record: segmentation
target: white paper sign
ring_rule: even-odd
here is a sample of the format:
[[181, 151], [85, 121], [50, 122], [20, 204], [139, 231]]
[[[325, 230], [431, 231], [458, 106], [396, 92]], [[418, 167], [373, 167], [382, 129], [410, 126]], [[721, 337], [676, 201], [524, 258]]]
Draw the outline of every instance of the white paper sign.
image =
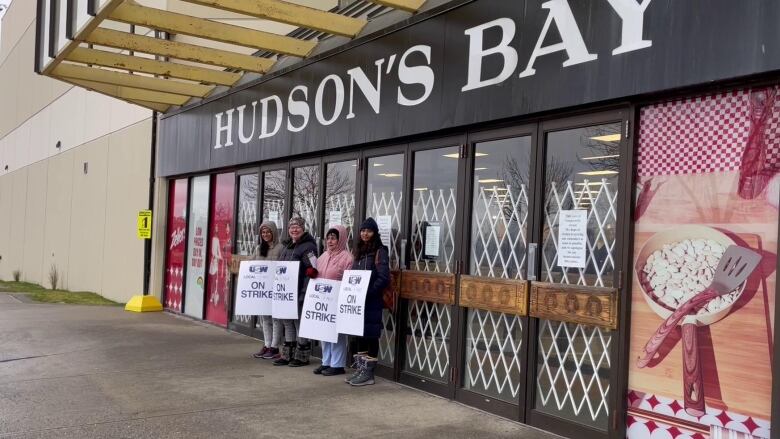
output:
[[329, 212], [329, 226], [332, 227], [336, 225], [342, 225], [342, 212], [338, 210], [334, 210]]
[[365, 315], [365, 305], [366, 297], [371, 275], [371, 271], [363, 270], [346, 270], [341, 281], [341, 289], [338, 300], [337, 325], [338, 333], [348, 334], [360, 336], [363, 335]]
[[558, 243], [558, 266], [570, 268], [586, 268], [587, 232], [587, 210], [581, 209], [575, 210], [561, 210], [559, 218]]
[[269, 211], [268, 214], [268, 221], [273, 222], [278, 228], [282, 228], [282, 224], [280, 222], [280, 213], [277, 211]]
[[424, 256], [429, 257], [438, 257], [440, 249], [440, 232], [441, 226], [436, 223], [431, 223], [426, 226]]
[[300, 266], [300, 262], [296, 261], [278, 261], [275, 263], [274, 290], [272, 309], [272, 314], [273, 318], [284, 319], [298, 319], [298, 275]]
[[388, 215], [383, 215], [381, 216], [377, 216], [376, 220], [382, 243], [389, 248], [391, 247], [392, 227], [392, 216]]
[[235, 312], [236, 315], [272, 315], [272, 307], [274, 287], [275, 266], [275, 262], [271, 261], [241, 261], [237, 281]]
[[308, 284], [300, 324], [300, 333], [301, 337], [334, 343], [338, 341], [337, 320], [336, 312], [338, 304], [340, 281], [325, 279], [311, 279]]

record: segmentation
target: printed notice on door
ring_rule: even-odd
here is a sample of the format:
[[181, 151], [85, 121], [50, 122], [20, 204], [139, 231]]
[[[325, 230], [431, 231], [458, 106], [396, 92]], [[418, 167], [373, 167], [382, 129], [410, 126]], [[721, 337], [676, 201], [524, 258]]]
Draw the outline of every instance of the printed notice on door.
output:
[[390, 249], [391, 244], [392, 218], [390, 215], [381, 215], [376, 217], [376, 220], [382, 243]]
[[559, 218], [558, 245], [558, 266], [570, 268], [586, 268], [587, 230], [587, 210], [581, 209], [574, 210], [561, 210]]
[[440, 250], [440, 234], [441, 226], [437, 223], [431, 223], [426, 226], [425, 231], [425, 237], [424, 256], [427, 258], [438, 258]]

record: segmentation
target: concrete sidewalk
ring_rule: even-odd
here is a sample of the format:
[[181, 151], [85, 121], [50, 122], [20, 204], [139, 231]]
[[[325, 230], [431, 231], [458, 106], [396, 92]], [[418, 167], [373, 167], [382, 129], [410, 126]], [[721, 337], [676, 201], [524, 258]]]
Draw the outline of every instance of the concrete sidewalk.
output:
[[352, 388], [343, 382], [343, 376], [323, 377], [312, 375], [311, 368], [274, 367], [267, 361], [251, 359], [249, 354], [259, 348], [258, 341], [211, 326], [163, 313], [139, 314], [127, 313], [118, 307], [92, 307], [22, 303], [13, 297], [0, 292], [0, 437], [29, 438], [172, 438], [389, 437], [422, 438], [446, 437], [549, 438], [554, 437], [533, 429], [384, 380], [364, 388]]

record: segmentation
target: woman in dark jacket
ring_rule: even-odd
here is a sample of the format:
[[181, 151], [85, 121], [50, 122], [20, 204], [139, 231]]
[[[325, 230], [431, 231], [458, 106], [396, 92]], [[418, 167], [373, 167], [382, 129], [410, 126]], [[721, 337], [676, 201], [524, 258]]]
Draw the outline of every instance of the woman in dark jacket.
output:
[[[317, 254], [317, 247], [315, 239], [307, 232], [304, 219], [299, 217], [293, 217], [288, 224], [288, 230], [289, 240], [284, 242], [278, 261], [300, 261], [298, 277], [298, 310], [300, 315], [308, 283], [309, 277], [316, 277], [316, 270], [312, 264], [312, 260]], [[282, 348], [281, 358], [273, 362], [274, 366], [284, 366], [297, 367], [308, 365], [311, 349], [310, 341], [298, 335], [300, 319], [282, 319], [285, 335], [285, 342]]]
[[376, 221], [369, 217], [360, 226], [360, 239], [356, 247], [352, 270], [371, 270], [371, 275], [365, 305], [364, 335], [358, 338], [358, 354], [356, 355], [357, 371], [345, 381], [354, 386], [361, 386], [374, 384], [374, 370], [376, 366], [379, 347], [379, 340], [383, 326], [382, 321], [383, 299], [383, 293], [390, 281], [389, 254], [387, 247], [382, 244]]

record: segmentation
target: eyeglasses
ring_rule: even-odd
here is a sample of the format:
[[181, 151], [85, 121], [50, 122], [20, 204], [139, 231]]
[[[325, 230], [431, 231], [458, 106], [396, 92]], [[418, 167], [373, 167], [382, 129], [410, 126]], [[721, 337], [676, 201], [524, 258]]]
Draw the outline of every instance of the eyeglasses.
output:
[[302, 231], [302, 227], [301, 227], [297, 225], [291, 225], [287, 228], [290, 230], [297, 229], [301, 229]]

